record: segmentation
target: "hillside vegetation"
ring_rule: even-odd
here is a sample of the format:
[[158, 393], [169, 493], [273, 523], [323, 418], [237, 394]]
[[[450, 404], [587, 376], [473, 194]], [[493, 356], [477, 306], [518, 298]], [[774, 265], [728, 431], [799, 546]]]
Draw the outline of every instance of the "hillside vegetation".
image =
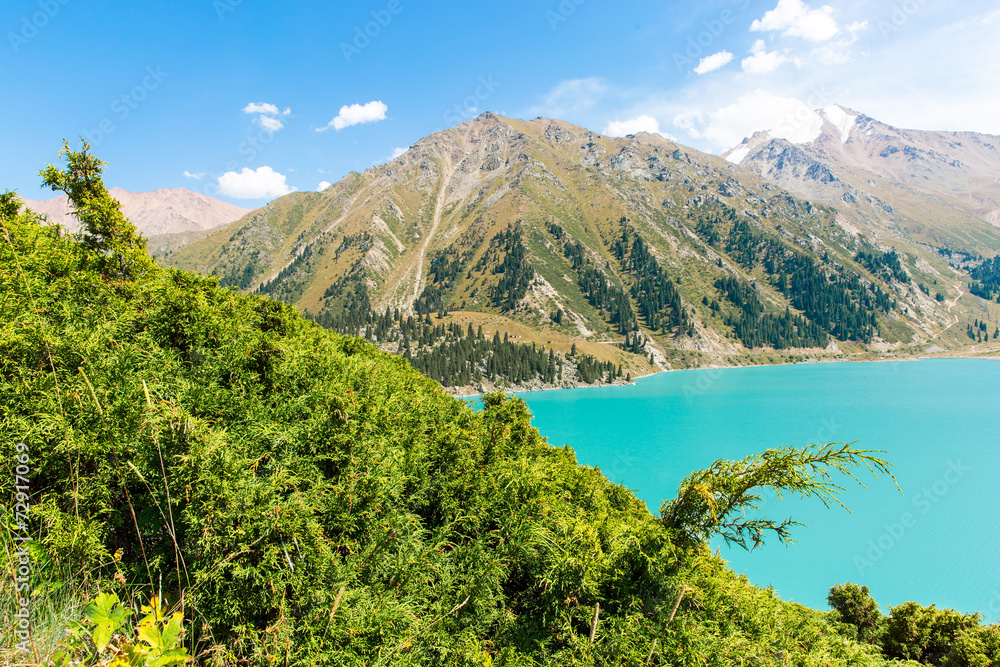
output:
[[[156, 267], [145, 254], [145, 244], [100, 184], [101, 163], [86, 154], [67, 151], [70, 167], [44, 171], [47, 183], [70, 192], [85, 232], [76, 238], [22, 210], [14, 194], [0, 195], [0, 462], [3, 480], [13, 479], [16, 447], [23, 442], [29, 451], [35, 599], [40, 606], [66, 580], [85, 596], [113, 592], [126, 602], [160, 595], [184, 617], [184, 643], [201, 664], [458, 665], [674, 664], [679, 665], [878, 665], [885, 661], [878, 645], [865, 643], [854, 625], [780, 599], [732, 572], [703, 542], [712, 533], [755, 539], [769, 529], [786, 539], [787, 524], [725, 522], [729, 512], [754, 508], [753, 487], [768, 486], [827, 497], [832, 488], [808, 469], [882, 463], [863, 452], [827, 446], [812, 453], [781, 450], [743, 463], [724, 463], [689, 478], [660, 518], [598, 470], [578, 465], [571, 449], [550, 447], [533, 427], [524, 402], [491, 393], [477, 413], [397, 358], [358, 339], [328, 332], [276, 300], [222, 289], [216, 279]], [[997, 664], [997, 646], [971, 634], [961, 652], [918, 652], [904, 656], [979, 665]], [[12, 628], [12, 578], [4, 578], [3, 628]], [[84, 659], [87, 664], [109, 664], [107, 654]], [[39, 636], [33, 659], [48, 658]], [[13, 574], [15, 560], [6, 552], [3, 570]], [[52, 572], [63, 573], [63, 582], [38, 579]]]

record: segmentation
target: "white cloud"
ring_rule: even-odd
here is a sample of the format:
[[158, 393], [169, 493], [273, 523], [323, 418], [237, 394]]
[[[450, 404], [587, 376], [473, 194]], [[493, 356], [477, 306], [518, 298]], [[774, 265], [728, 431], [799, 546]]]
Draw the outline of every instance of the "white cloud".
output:
[[339, 131], [344, 128], [358, 124], [380, 121], [386, 118], [387, 106], [381, 101], [372, 101], [363, 105], [359, 104], [345, 105], [340, 108], [338, 115], [325, 126], [316, 130], [320, 132], [333, 128]]
[[205, 172], [197, 173], [192, 173], [186, 170], [182, 173], [184, 177], [194, 179], [200, 179], [205, 176]]
[[750, 50], [752, 55], [742, 60], [741, 65], [743, 71], [752, 74], [763, 74], [771, 72], [778, 68], [782, 64], [789, 60], [786, 56], [776, 51], [767, 52], [764, 40], [756, 40]]
[[260, 115], [254, 121], [262, 127], [272, 132], [276, 132], [284, 127], [283, 123], [277, 116], [281, 115], [288, 116], [292, 112], [289, 106], [282, 112], [276, 105], [269, 103], [257, 103], [251, 102], [242, 109], [244, 113]]
[[319, 183], [317, 187], [317, 192], [321, 192], [325, 190], [331, 186], [331, 183], [324, 180]]
[[733, 60], [734, 54], [724, 50], [705, 57], [701, 59], [693, 71], [697, 74], [702, 75], [720, 69]]
[[267, 197], [276, 197], [285, 195], [297, 189], [286, 185], [286, 176], [274, 171], [268, 166], [261, 166], [256, 171], [245, 167], [238, 173], [233, 171], [227, 172], [218, 178], [219, 194], [239, 199], [255, 199]]
[[401, 147], [395, 147], [390, 155], [389, 160], [394, 159], [404, 154], [408, 149]]
[[621, 121], [613, 121], [607, 124], [602, 134], [613, 137], [623, 137], [630, 134], [635, 134], [639, 132], [646, 132], [658, 134], [675, 141], [675, 138], [660, 130], [659, 123], [656, 119], [648, 115], [641, 115], [634, 118]]
[[779, 31], [786, 36], [800, 37], [809, 41], [820, 42], [828, 40], [835, 36], [839, 30], [837, 22], [833, 17], [833, 8], [827, 4], [817, 9], [811, 9], [801, 0], [779, 0], [775, 8], [765, 13], [763, 17], [752, 22], [750, 31]]
[[580, 113], [594, 106], [608, 93], [609, 87], [600, 79], [595, 77], [572, 79], [562, 81], [558, 84], [543, 97], [541, 103], [531, 108], [530, 113], [563, 119]]
[[276, 105], [268, 103], [250, 103], [242, 109], [244, 113], [252, 114], [257, 113], [271, 115], [279, 115], [280, 111]]
[[262, 127], [273, 132], [277, 131], [283, 128], [283, 123], [280, 119], [268, 116], [261, 115], [256, 120]]
[[805, 143], [817, 137], [823, 121], [809, 106], [797, 99], [778, 96], [761, 88], [740, 97], [736, 102], [709, 112], [691, 111], [679, 113], [674, 119], [674, 124], [688, 132], [693, 138], [706, 140], [718, 147], [733, 147], [758, 130], [771, 130], [771, 137], [784, 138], [794, 143]]
[[868, 21], [858, 21], [845, 26], [846, 35], [813, 50], [811, 55], [817, 59], [821, 64], [828, 66], [845, 64], [854, 60], [854, 56], [850, 46], [859, 40], [859, 33], [865, 30], [868, 26]]

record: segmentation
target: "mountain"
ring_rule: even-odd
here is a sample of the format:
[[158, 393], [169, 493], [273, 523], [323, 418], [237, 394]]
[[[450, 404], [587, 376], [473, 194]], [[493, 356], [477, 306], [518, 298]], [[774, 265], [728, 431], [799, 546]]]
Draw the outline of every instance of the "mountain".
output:
[[[183, 188], [161, 189], [143, 193], [130, 192], [117, 187], [110, 190], [111, 195], [121, 203], [123, 212], [145, 236], [152, 237], [167, 234], [189, 233], [213, 229], [232, 222], [248, 214], [249, 210]], [[67, 229], [75, 231], [79, 226], [73, 214], [67, 196], [64, 194], [45, 201], [25, 200], [25, 205], [36, 212], [44, 214]]]
[[724, 154], [725, 159], [753, 170], [771, 182], [798, 195], [831, 204], [875, 230], [892, 230], [916, 241], [949, 248], [987, 253], [995, 252], [1000, 234], [1000, 137], [970, 132], [937, 132], [896, 128], [837, 104], [816, 111], [808, 123], [813, 132], [810, 140], [793, 143], [780, 137], [781, 131], [758, 132]]
[[[562, 121], [540, 118], [526, 121], [488, 114], [424, 138], [396, 159], [361, 173], [352, 173], [321, 193], [293, 193], [157, 259], [162, 264], [217, 275], [224, 286], [270, 295], [296, 306], [327, 326], [366, 335], [402, 353], [412, 341], [398, 330], [399, 315], [436, 313], [448, 323], [516, 334], [523, 341], [566, 351], [572, 345], [602, 360], [648, 370], [716, 364], [757, 363], [780, 359], [924, 350], [931, 344], [951, 349], [968, 343], [949, 308], [966, 276], [932, 247], [882, 229], [864, 234], [839, 207], [794, 195], [752, 171], [648, 133], [609, 138]], [[1000, 235], [984, 235], [979, 246], [1000, 248]], [[380, 339], [374, 329], [395, 327], [395, 337]]]

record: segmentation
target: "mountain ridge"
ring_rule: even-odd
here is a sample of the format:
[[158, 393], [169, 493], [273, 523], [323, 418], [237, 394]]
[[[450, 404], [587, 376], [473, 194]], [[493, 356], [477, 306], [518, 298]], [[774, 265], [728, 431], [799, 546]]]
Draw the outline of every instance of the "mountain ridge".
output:
[[[328, 322], [349, 322], [351, 312], [389, 312], [454, 314], [463, 326], [488, 320], [508, 332], [516, 326], [531, 332], [533, 342], [544, 344], [561, 336], [593, 346], [586, 351], [627, 367], [645, 357], [658, 369], [732, 363], [754, 350], [805, 348], [836, 358], [848, 353], [942, 343], [939, 336], [955, 319], [924, 285], [938, 284], [943, 298], [953, 296], [960, 273], [931, 248], [890, 225], [879, 226], [858, 213], [790, 193], [762, 175], [647, 132], [614, 139], [553, 118], [509, 119], [487, 112], [475, 119], [422, 138], [397, 158], [361, 173], [352, 173], [320, 193], [291, 193], [158, 259], [167, 265], [214, 274], [232, 288], [272, 295]], [[873, 196], [867, 205], [887, 213], [893, 206]], [[352, 320], [355, 333], [363, 333], [365, 322]], [[959, 345], [960, 336], [943, 344]]]
[[[181, 234], [209, 230], [234, 222], [252, 211], [184, 188], [161, 188], [146, 192], [131, 192], [115, 186], [109, 190], [111, 196], [121, 202], [123, 211], [143, 234], [150, 237], [168, 234]], [[50, 220], [71, 231], [78, 230], [78, 223], [72, 213], [67, 195], [63, 194], [44, 201], [25, 200], [25, 205], [37, 213], [47, 215]]]
[[[926, 216], [969, 217], [978, 219], [990, 225], [989, 236], [995, 236], [1000, 226], [1000, 136], [969, 132], [952, 132], [900, 129], [838, 104], [815, 111], [815, 131], [808, 141], [790, 141], [774, 131], [759, 131], [722, 155], [728, 160], [746, 167], [801, 196], [810, 196], [843, 208], [842, 204], [853, 205], [859, 200], [868, 201], [890, 216], [897, 213], [919, 224], [923, 222], [920, 213], [897, 202], [922, 197], [935, 210]], [[884, 220], [886, 216], [873, 212]]]

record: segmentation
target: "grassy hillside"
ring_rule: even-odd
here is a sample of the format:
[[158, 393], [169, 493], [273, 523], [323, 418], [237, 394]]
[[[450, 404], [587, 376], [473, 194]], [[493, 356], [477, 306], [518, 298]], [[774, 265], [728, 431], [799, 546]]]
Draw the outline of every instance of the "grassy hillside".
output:
[[[849, 639], [825, 614], [780, 600], [732, 572], [697, 538], [647, 511], [631, 492], [577, 462], [571, 449], [550, 447], [532, 426], [524, 402], [497, 394], [486, 396], [482, 412], [474, 412], [403, 362], [357, 339], [331, 334], [276, 301], [222, 289], [215, 279], [153, 266], [125, 222], [92, 227], [83, 243], [19, 210], [13, 194], [0, 198], [0, 476], [13, 480], [21, 442], [28, 449], [33, 606], [56, 608], [56, 616], [79, 617], [78, 600], [109, 590], [131, 604], [157, 593], [184, 618], [185, 644], [201, 664], [457, 665], [642, 664], [877, 665], [884, 661], [876, 647]], [[3, 557], [2, 627], [13, 628], [15, 559], [8, 548]], [[79, 194], [92, 222], [113, 209], [101, 186]], [[38, 625], [30, 658], [44, 661], [62, 630]], [[13, 638], [6, 634], [1, 644], [9, 660]]]

